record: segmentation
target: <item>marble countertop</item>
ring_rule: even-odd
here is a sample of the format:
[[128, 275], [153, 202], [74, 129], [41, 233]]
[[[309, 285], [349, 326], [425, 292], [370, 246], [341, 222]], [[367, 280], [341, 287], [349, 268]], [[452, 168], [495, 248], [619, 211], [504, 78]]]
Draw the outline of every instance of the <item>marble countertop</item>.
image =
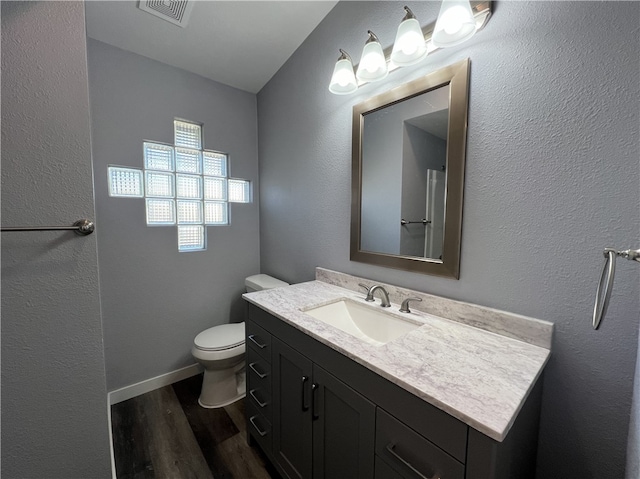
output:
[[375, 308], [380, 308], [378, 299], [375, 306], [364, 301], [364, 293], [359, 293], [320, 281], [313, 281], [280, 288], [244, 294], [246, 300], [339, 352], [497, 441], [504, 440], [524, 402], [548, 360], [550, 353], [549, 349], [418, 311], [408, 314], [398, 313], [399, 305], [392, 303], [392, 308], [385, 308], [386, 312], [422, 323], [420, 327], [395, 340], [380, 346], [375, 346], [307, 315], [305, 310], [344, 298]]

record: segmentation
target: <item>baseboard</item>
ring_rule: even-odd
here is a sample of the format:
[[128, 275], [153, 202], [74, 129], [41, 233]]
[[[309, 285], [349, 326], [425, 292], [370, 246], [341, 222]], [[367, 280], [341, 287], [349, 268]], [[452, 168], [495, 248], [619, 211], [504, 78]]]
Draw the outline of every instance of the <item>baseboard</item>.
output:
[[202, 367], [198, 364], [193, 365], [146, 380], [112, 391], [108, 393], [108, 402], [110, 406], [118, 403], [176, 382], [196, 375], [203, 371]]

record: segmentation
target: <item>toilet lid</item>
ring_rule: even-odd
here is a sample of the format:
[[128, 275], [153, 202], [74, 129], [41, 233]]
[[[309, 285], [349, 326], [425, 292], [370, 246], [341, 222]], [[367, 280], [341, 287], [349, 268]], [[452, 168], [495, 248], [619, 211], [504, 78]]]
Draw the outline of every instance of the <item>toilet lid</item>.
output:
[[245, 328], [243, 323], [226, 324], [213, 327], [199, 333], [194, 340], [194, 344], [198, 349], [211, 351], [229, 349], [240, 345], [245, 342]]

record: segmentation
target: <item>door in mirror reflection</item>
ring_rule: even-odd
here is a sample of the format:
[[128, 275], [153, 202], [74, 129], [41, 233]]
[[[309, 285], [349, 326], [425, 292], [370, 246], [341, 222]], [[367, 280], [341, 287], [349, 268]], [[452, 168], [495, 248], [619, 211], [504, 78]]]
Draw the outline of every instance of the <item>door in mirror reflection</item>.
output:
[[361, 250], [378, 253], [426, 258], [438, 261], [442, 259], [445, 209], [447, 143], [450, 87], [446, 85], [364, 115], [362, 152], [361, 233]]

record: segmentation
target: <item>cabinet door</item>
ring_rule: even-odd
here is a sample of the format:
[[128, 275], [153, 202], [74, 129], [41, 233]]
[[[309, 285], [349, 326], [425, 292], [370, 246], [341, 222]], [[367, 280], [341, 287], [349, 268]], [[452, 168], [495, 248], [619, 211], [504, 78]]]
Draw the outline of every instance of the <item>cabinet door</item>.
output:
[[274, 337], [272, 343], [272, 388], [273, 406], [272, 410], [273, 452], [276, 461], [290, 479], [299, 478], [311, 479], [312, 470], [312, 426], [311, 403], [311, 387], [312, 365], [311, 361]]
[[373, 477], [374, 463], [375, 405], [323, 369], [313, 364], [313, 391], [312, 404], [313, 426], [313, 465], [314, 479], [328, 478], [369, 479]]

